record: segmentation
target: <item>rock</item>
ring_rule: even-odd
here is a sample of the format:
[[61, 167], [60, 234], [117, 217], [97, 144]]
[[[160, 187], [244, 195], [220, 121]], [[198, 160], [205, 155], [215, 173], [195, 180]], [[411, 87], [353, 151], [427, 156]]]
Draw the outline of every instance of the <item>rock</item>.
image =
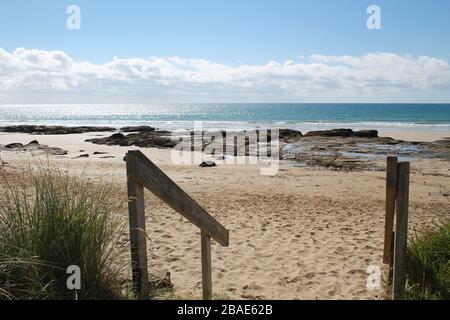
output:
[[5, 151], [9, 150], [14, 151], [31, 152], [35, 154], [38, 153], [50, 154], [55, 155], [66, 155], [67, 151], [60, 148], [54, 147], [50, 147], [46, 145], [40, 145], [37, 141], [33, 141], [28, 144], [24, 145], [20, 143], [14, 143], [4, 146]]
[[166, 131], [155, 131], [153, 132], [143, 132], [133, 133], [126, 135], [121, 134], [123, 133], [116, 133], [109, 137], [91, 139], [85, 140], [88, 142], [104, 145], [134, 146], [142, 147], [169, 148], [173, 148], [177, 143], [171, 139]]
[[24, 146], [23, 144], [19, 143], [10, 143], [12, 144], [8, 144], [4, 146], [5, 148], [10, 149], [16, 149], [23, 148]]
[[36, 140], [34, 140], [28, 143], [30, 145], [34, 144], [38, 144], [40, 143]]
[[111, 159], [116, 157], [113, 156], [104, 156], [99, 158], [103, 159]]
[[47, 153], [54, 155], [58, 155], [62, 156], [63, 155], [67, 155], [68, 153], [67, 151], [60, 148], [54, 147], [49, 147], [40, 149]]
[[126, 127], [120, 128], [120, 131], [125, 132], [154, 132], [155, 130], [155, 128], [150, 126], [130, 126]]
[[83, 126], [76, 127], [54, 126], [28, 125], [14, 125], [10, 126], [0, 127], [0, 132], [16, 132], [25, 133], [46, 135], [69, 134], [77, 134], [91, 132], [102, 132], [115, 131], [115, 128], [107, 127]]
[[355, 135], [355, 133], [350, 129], [334, 129], [330, 130], [318, 131], [313, 131], [309, 132], [304, 136], [306, 137], [350, 137]]
[[96, 151], [92, 154], [95, 155], [100, 155], [109, 154], [106, 152], [98, 152]]
[[380, 137], [376, 139], [376, 141], [378, 144], [395, 145], [400, 144], [405, 142], [402, 140], [397, 140], [390, 137]]
[[354, 132], [357, 137], [371, 138], [375, 138], [378, 137], [378, 131], [376, 130], [359, 130], [361, 131], [356, 131]]
[[216, 165], [216, 163], [212, 161], [204, 161], [198, 166], [203, 167], [215, 167]]
[[304, 136], [307, 137], [352, 137], [373, 138], [377, 138], [378, 136], [378, 131], [376, 130], [366, 130], [354, 131], [350, 129], [330, 129], [332, 130], [317, 131], [313, 131], [309, 132]]
[[414, 142], [398, 140], [388, 137], [378, 137], [378, 132], [375, 130], [365, 130], [353, 132], [353, 135], [347, 136], [352, 133], [345, 129], [332, 130], [315, 132], [310, 133], [295, 141], [290, 142], [282, 148], [280, 154], [282, 160], [296, 161], [301, 166], [316, 166], [336, 170], [354, 171], [369, 170], [381, 171], [385, 170], [385, 165], [386, 157], [394, 155], [405, 159], [426, 158], [437, 158], [450, 160], [450, 140], [443, 140], [432, 142]]
[[121, 140], [125, 138], [125, 135], [121, 133], [116, 133], [112, 135], [111, 138], [111, 139], [116, 140]]
[[83, 154], [81, 155], [80, 155], [74, 158], [88, 158], [89, 156], [89, 154]]
[[301, 132], [296, 130], [290, 129], [280, 129], [279, 132], [279, 139], [283, 140], [287, 140], [298, 139], [302, 137], [303, 136]]

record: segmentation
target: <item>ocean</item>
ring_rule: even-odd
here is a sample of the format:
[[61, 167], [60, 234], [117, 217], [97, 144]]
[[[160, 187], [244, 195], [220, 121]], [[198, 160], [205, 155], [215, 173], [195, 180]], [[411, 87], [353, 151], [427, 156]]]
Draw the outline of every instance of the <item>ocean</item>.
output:
[[238, 130], [248, 128], [289, 128], [296, 129], [306, 132], [312, 130], [322, 130], [334, 128], [350, 128], [355, 130], [366, 129], [376, 129], [380, 131], [418, 131], [450, 133], [450, 104], [302, 104], [228, 104], [213, 103], [209, 104], [169, 104], [91, 105], [6, 105], [0, 106], [0, 125], [28, 124], [76, 126], [86, 125], [119, 127], [133, 125], [151, 125], [163, 130], [192, 129], [194, 121], [202, 121], [204, 129], [219, 129]]

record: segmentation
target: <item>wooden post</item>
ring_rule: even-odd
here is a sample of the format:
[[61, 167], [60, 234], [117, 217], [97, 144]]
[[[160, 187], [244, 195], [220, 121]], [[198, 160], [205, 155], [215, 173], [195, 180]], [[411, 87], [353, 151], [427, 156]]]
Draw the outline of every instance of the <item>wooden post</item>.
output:
[[140, 299], [148, 297], [149, 290], [147, 258], [147, 251], [145, 229], [144, 191], [142, 186], [130, 178], [130, 172], [132, 169], [133, 164], [131, 159], [127, 160], [128, 186], [128, 197], [130, 240], [132, 269], [133, 285], [133, 289]]
[[384, 245], [383, 262], [386, 264], [390, 263], [392, 256], [392, 252], [391, 248], [393, 247], [394, 238], [392, 237], [394, 221], [395, 205], [396, 198], [397, 194], [397, 178], [398, 174], [397, 170], [398, 158], [396, 157], [387, 157], [386, 184], [386, 197], [385, 220], [385, 228]]
[[392, 285], [394, 265], [394, 254], [395, 246], [394, 248], [395, 236], [395, 231], [392, 231], [392, 238], [390, 239], [394, 239], [391, 242], [391, 250], [390, 248], [391, 255], [389, 260], [389, 264], [388, 281], [389, 285]]
[[408, 221], [409, 186], [409, 180], [410, 166], [409, 162], [403, 162], [398, 164], [398, 178], [397, 201], [395, 242], [394, 257], [393, 293], [393, 299], [399, 298], [405, 293], [407, 258], [407, 243]]
[[212, 284], [211, 261], [211, 241], [209, 236], [202, 231], [201, 234], [201, 244], [202, 266], [202, 282], [203, 300], [212, 300]]

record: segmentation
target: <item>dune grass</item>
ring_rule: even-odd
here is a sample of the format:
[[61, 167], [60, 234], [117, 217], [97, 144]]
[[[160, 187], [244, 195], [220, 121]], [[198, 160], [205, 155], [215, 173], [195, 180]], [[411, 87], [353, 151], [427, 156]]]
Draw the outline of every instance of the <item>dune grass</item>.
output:
[[416, 232], [410, 240], [408, 248], [409, 263], [407, 288], [404, 299], [419, 299], [421, 300], [450, 299], [450, 219], [436, 224], [427, 230], [420, 232]]
[[8, 175], [3, 171], [0, 175], [0, 299], [74, 299], [75, 292], [67, 289], [66, 281], [69, 275], [65, 272], [69, 265], [78, 265], [81, 270], [81, 288], [75, 295], [80, 299], [112, 299], [121, 298], [122, 281], [121, 276], [124, 266], [123, 254], [129, 248], [120, 238], [126, 225], [119, 214], [123, 203], [110, 186], [94, 184], [88, 180], [65, 173], [47, 164], [40, 163], [19, 175]]

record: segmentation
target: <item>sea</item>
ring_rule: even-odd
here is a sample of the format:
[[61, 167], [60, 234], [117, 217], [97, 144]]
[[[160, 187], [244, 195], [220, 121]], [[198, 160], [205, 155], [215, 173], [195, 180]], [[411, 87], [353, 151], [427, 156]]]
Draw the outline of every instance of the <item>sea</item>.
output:
[[288, 128], [300, 130], [303, 132], [336, 128], [350, 128], [355, 130], [368, 129], [375, 129], [380, 131], [433, 132], [450, 135], [450, 104], [366, 104], [270, 103], [188, 103], [184, 104], [63, 104], [41, 105], [0, 105], [0, 126], [26, 124], [76, 126], [110, 126], [119, 128], [125, 126], [147, 125], [156, 127], [162, 130], [193, 129], [195, 121], [201, 121], [204, 130], [236, 130], [260, 128]]

